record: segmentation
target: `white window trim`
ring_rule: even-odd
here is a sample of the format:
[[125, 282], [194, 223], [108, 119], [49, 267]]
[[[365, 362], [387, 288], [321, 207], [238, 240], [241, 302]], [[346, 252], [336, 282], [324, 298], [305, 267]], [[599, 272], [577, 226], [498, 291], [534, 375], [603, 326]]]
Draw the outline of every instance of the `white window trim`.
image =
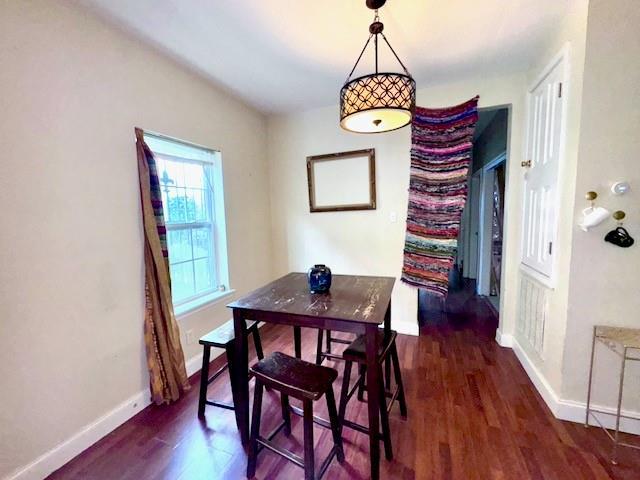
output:
[[220, 291], [215, 291], [189, 301], [183, 303], [178, 306], [174, 307], [174, 314], [177, 319], [180, 320], [200, 311], [222, 302], [225, 299], [235, 294], [235, 290], [231, 289], [230, 290]]
[[179, 144], [208, 153], [210, 156], [194, 158], [186, 158], [181, 156], [173, 155], [169, 152], [161, 152], [161, 156], [172, 157], [185, 162], [206, 163], [211, 165], [212, 183], [218, 187], [213, 189], [212, 207], [213, 211], [212, 226], [212, 244], [213, 256], [217, 260], [214, 265], [215, 273], [219, 286], [215, 289], [185, 300], [173, 306], [176, 318], [180, 319], [198, 311], [213, 305], [232, 295], [235, 291], [230, 285], [226, 228], [226, 221], [222, 159], [222, 152], [218, 149], [214, 149], [161, 134], [145, 131], [143, 136], [168, 143]]

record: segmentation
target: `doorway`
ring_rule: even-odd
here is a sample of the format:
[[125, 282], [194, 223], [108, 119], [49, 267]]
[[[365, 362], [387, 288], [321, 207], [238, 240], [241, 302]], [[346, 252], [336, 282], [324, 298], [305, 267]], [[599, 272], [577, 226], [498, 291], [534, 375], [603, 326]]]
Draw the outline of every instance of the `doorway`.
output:
[[506, 166], [508, 151], [509, 119], [509, 107], [503, 106], [494, 108], [480, 109], [473, 142], [473, 156], [469, 174], [467, 202], [462, 216], [458, 241], [458, 251], [449, 279], [449, 294], [446, 301], [434, 298], [422, 290], [418, 293], [419, 306], [418, 313], [420, 325], [445, 322], [460, 317], [458, 321], [464, 321], [465, 315], [456, 315], [456, 313], [468, 312], [471, 305], [486, 303], [497, 317], [499, 315], [501, 284], [506, 174]]

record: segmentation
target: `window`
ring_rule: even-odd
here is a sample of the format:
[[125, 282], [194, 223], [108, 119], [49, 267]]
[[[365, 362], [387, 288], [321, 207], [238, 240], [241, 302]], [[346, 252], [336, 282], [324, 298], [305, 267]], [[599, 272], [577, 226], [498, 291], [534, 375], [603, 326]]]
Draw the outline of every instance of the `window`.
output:
[[220, 152], [146, 133], [145, 140], [154, 154], [161, 188], [167, 236], [173, 303], [176, 314], [183, 313], [222, 296], [229, 288], [223, 189]]

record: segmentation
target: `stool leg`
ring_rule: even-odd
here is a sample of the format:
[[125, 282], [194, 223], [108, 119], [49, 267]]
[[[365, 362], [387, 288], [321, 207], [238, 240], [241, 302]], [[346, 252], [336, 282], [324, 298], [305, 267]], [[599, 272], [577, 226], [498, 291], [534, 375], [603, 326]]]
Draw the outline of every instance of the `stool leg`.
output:
[[305, 480], [314, 480], [315, 476], [314, 440], [313, 439], [313, 404], [311, 400], [303, 400], [303, 413], [304, 435], [304, 460]]
[[301, 358], [301, 327], [297, 326], [293, 326], [294, 332], [294, 345], [295, 357], [299, 359]]
[[359, 364], [359, 385], [358, 390], [357, 397], [360, 402], [364, 401], [365, 384], [366, 374], [366, 365], [364, 364]]
[[257, 459], [259, 430], [260, 430], [261, 410], [263, 387], [262, 383], [256, 378], [254, 397], [253, 412], [252, 419], [251, 432], [249, 444], [247, 475], [248, 478], [253, 478], [255, 475]]
[[393, 363], [395, 380], [398, 390], [398, 399], [400, 407], [401, 414], [403, 418], [407, 418], [407, 408], [406, 401], [401, 373], [396, 344], [395, 345], [395, 341], [391, 348], [391, 358]]
[[326, 343], [326, 350], [328, 353], [332, 353], [331, 348], [332, 343], [331, 330], [327, 330]]
[[389, 422], [387, 408], [385, 388], [382, 384], [379, 393], [381, 424], [385, 454], [386, 460], [393, 460], [393, 455]]
[[199, 393], [198, 414], [200, 418], [204, 417], [206, 403], [208, 382], [209, 369], [210, 357], [210, 346], [204, 344], [203, 359], [202, 366], [200, 376], [200, 389]]
[[326, 398], [333, 439], [337, 457], [340, 463], [344, 462], [344, 453], [342, 444], [340, 423], [336, 407], [333, 390], [331, 387], [326, 393]]
[[[233, 360], [235, 356], [235, 347], [233, 343], [228, 343], [225, 348], [225, 353], [227, 358], [228, 364], [228, 372], [231, 386], [232, 400], [236, 412], [238, 411], [235, 407], [240, 403], [238, 398], [239, 394], [238, 381], [237, 383], [236, 373]], [[250, 381], [249, 377], [246, 382]]]
[[322, 352], [323, 338], [324, 330], [319, 328], [318, 333], [317, 343], [316, 360], [316, 365], [321, 365], [323, 359]]
[[290, 411], [289, 398], [287, 394], [281, 393], [281, 403], [282, 417], [284, 421], [285, 425], [284, 430], [285, 435], [288, 436], [291, 434], [291, 428]]
[[345, 361], [345, 366], [343, 374], [343, 379], [339, 403], [339, 410], [338, 417], [340, 428], [340, 434], [342, 431], [343, 425], [343, 421], [345, 417], [346, 411], [346, 406], [348, 402], [348, 395], [350, 387], [350, 381], [352, 365], [352, 361]]
[[385, 384], [387, 389], [391, 389], [391, 372], [392, 364], [391, 360], [388, 355], [384, 362], [385, 371], [384, 382]]
[[259, 330], [256, 325], [256, 327], [253, 331], [253, 338], [257, 356], [258, 359], [261, 360], [265, 357], [263, 351], [260, 337]]

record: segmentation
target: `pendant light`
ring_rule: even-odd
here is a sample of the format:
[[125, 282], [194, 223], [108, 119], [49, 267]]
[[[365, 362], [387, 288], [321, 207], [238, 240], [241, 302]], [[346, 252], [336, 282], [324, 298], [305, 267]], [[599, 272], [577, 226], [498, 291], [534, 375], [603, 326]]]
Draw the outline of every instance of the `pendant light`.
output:
[[[412, 120], [415, 108], [416, 83], [388, 41], [383, 32], [384, 26], [379, 20], [378, 9], [385, 4], [387, 0], [366, 0], [367, 7], [375, 11], [374, 21], [369, 27], [369, 36], [358, 58], [340, 92], [340, 124], [343, 129], [358, 133], [378, 133], [399, 129], [409, 124]], [[378, 39], [380, 35], [402, 68], [404, 73], [378, 72]], [[375, 73], [350, 79], [373, 37], [375, 54]]]

